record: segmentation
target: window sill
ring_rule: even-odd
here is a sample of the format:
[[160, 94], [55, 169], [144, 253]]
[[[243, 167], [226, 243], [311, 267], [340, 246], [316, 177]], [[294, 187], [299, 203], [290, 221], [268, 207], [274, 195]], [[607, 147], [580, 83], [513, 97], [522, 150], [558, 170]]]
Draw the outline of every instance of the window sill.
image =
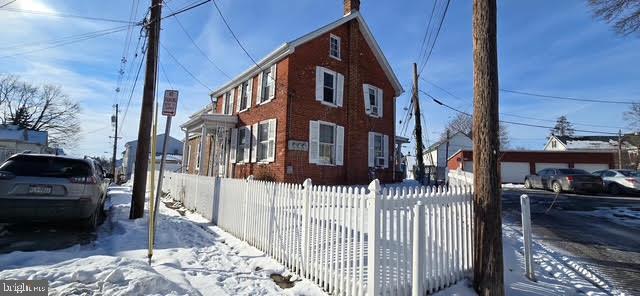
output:
[[237, 112], [238, 114], [241, 113], [245, 112], [246, 111], [250, 110], [250, 107], [249, 107], [247, 108], [246, 108]]
[[330, 54], [329, 56], [334, 59], [340, 61], [342, 61], [340, 57], [337, 57]]
[[339, 107], [339, 106], [333, 103], [330, 103], [323, 100], [318, 101], [322, 104], [327, 106], [336, 108]]
[[272, 101], [274, 99], [272, 98], [269, 99], [264, 101], [257, 104], [258, 105], [263, 105], [268, 103]]
[[370, 114], [372, 113], [367, 113], [368, 116], [374, 118], [382, 118], [382, 116], [378, 115]]

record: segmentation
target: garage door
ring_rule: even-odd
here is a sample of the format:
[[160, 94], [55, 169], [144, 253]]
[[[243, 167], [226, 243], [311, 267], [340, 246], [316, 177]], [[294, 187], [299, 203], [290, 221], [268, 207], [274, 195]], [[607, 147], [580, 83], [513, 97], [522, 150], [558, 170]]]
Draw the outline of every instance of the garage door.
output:
[[501, 179], [502, 183], [523, 183], [526, 175], [530, 174], [530, 166], [528, 162], [501, 162]]
[[549, 168], [568, 168], [568, 164], [566, 163], [536, 163], [535, 167], [535, 171], [538, 172], [539, 172], [544, 169]]
[[607, 164], [592, 164], [576, 163], [574, 166], [574, 168], [578, 169], [582, 169], [591, 173], [597, 171], [603, 170], [607, 170], [609, 169], [609, 165]]

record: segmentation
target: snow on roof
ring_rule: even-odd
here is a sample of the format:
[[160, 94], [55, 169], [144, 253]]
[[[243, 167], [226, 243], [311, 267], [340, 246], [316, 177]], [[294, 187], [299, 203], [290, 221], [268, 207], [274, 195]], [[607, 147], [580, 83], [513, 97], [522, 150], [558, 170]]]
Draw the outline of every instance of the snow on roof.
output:
[[566, 145], [567, 149], [577, 149], [600, 150], [613, 150], [617, 149], [617, 142], [611, 141], [583, 140], [567, 140]]
[[25, 129], [20, 127], [16, 125], [0, 125], [0, 140], [10, 140], [38, 144], [46, 146], [48, 139], [48, 132], [44, 131], [38, 131]]

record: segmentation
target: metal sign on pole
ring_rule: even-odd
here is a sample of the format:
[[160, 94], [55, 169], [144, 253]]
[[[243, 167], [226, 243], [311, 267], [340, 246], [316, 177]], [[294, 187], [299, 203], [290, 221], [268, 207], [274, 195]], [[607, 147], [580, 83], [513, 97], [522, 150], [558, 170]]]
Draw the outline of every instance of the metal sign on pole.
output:
[[153, 203], [152, 216], [151, 222], [149, 226], [150, 235], [150, 239], [148, 256], [149, 264], [151, 263], [152, 254], [152, 250], [155, 240], [155, 230], [156, 216], [162, 188], [164, 167], [166, 156], [168, 137], [169, 139], [172, 118], [176, 113], [179, 92], [176, 90], [165, 90], [162, 110], [162, 114], [167, 117], [165, 131], [162, 146], [162, 154], [157, 185], [157, 189], [154, 196], [150, 197], [156, 201]]

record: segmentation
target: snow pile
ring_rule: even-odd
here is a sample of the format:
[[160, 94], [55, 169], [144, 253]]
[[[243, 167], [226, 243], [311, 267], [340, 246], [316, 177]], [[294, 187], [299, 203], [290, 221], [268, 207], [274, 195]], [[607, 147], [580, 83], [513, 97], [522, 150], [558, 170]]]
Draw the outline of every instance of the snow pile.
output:
[[523, 186], [525, 185], [521, 184], [505, 183], [507, 184], [502, 184], [502, 188], [509, 189], [521, 189], [525, 187]]
[[273, 273], [288, 275], [284, 267], [263, 253], [245, 243], [233, 238], [216, 227], [210, 226], [202, 216], [187, 213], [184, 217], [178, 212], [161, 205], [157, 223], [156, 248], [151, 266], [147, 265], [147, 219], [129, 220], [130, 187], [110, 188], [109, 219], [99, 228], [96, 241], [86, 245], [77, 245], [66, 249], [54, 251], [16, 252], [0, 255], [0, 279], [39, 279], [48, 280], [50, 286], [49, 290], [52, 295], [82, 294], [87, 295], [265, 295], [324, 295], [320, 288], [307, 280], [296, 281], [293, 288], [282, 290], [270, 277]]

